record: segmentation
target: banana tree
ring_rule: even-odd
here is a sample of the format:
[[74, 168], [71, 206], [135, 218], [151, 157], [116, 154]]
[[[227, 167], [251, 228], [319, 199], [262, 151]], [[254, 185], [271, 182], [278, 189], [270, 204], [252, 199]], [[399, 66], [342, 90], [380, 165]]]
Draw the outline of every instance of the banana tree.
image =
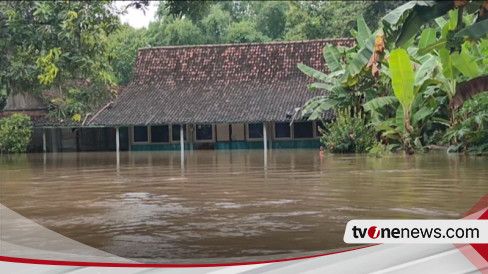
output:
[[331, 109], [338, 108], [352, 107], [359, 110], [362, 103], [366, 97], [375, 97], [370, 94], [375, 92], [373, 88], [375, 82], [368, 70], [367, 64], [374, 52], [375, 39], [377, 33], [372, 34], [363, 17], [357, 18], [358, 31], [351, 31], [357, 42], [354, 47], [348, 48], [340, 46], [326, 45], [323, 50], [323, 56], [326, 62], [326, 68], [329, 72], [328, 74], [310, 67], [304, 64], [299, 64], [298, 67], [304, 74], [320, 81], [309, 85], [309, 90], [326, 90], [328, 94], [321, 96], [317, 96], [310, 100], [304, 105], [303, 109], [304, 115], [309, 115], [309, 120], [317, 119], [322, 113]]
[[419, 148], [423, 147], [420, 140], [423, 136], [423, 132], [425, 127], [436, 112], [438, 108], [437, 102], [432, 95], [428, 96], [426, 91], [439, 83], [433, 79], [436, 73], [435, 68], [437, 65], [435, 56], [431, 55], [425, 56], [420, 64], [412, 61], [405, 49], [396, 49], [391, 52], [388, 63], [389, 67], [385, 67], [382, 72], [390, 77], [394, 95], [379, 97], [371, 100], [363, 105], [365, 110], [371, 112], [371, 117], [376, 117], [377, 111], [389, 105], [396, 108], [395, 116], [386, 120], [382, 120], [381, 117], [373, 119], [373, 123], [382, 134], [382, 136], [391, 139], [396, 139], [403, 145], [405, 150], [409, 153], [413, 153], [413, 146]]
[[446, 140], [453, 144], [448, 149], [448, 151], [457, 152], [464, 151], [470, 154], [481, 154], [488, 151], [488, 94], [479, 94], [472, 100], [463, 105], [463, 106], [460, 110], [456, 112], [456, 115], [460, 121], [455, 127], [446, 132], [445, 137]]
[[414, 1], [408, 2], [392, 11], [383, 17], [381, 21], [386, 37], [398, 47], [402, 47], [414, 38], [422, 29], [422, 27], [448, 13], [449, 11], [454, 10], [459, 14], [459, 22], [462, 22], [463, 12], [477, 16], [476, 20], [473, 24], [465, 25], [460, 24], [453, 34], [450, 39], [462, 38], [466, 37], [473, 40], [478, 40], [483, 37], [488, 33], [488, 1]]
[[[442, 73], [437, 75], [440, 84], [440, 88], [446, 93], [449, 102], [450, 124], [451, 129], [455, 124], [454, 113], [462, 104], [473, 96], [484, 91], [488, 91], [488, 61], [485, 60], [488, 55], [488, 39], [480, 39], [478, 43], [463, 40], [461, 45], [455, 44], [449, 44], [448, 37], [452, 31], [458, 28], [459, 22], [459, 14], [455, 11], [451, 11], [449, 20], [437, 20], [438, 25], [441, 30], [439, 39], [437, 39], [436, 34], [429, 29], [423, 31], [420, 42], [424, 36], [424, 42], [419, 48], [418, 55], [432, 54], [437, 57], [439, 67]], [[468, 23], [473, 20], [473, 17], [466, 16], [464, 24]]]

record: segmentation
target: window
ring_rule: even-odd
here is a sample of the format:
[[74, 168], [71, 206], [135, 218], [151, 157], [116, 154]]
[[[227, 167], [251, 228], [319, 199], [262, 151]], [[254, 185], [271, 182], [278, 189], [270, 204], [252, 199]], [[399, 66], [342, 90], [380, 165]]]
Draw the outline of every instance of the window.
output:
[[136, 142], [148, 142], [148, 127], [146, 126], [134, 126], [133, 129], [133, 141]]
[[296, 139], [303, 138], [313, 138], [314, 136], [314, 129], [313, 122], [295, 122], [293, 126], [293, 128], [294, 138], [298, 138]]
[[167, 125], [164, 125], [160, 126], [151, 126], [151, 142], [154, 143], [158, 143], [169, 142], [169, 126]]
[[212, 125], [197, 125], [196, 128], [196, 139], [199, 140], [212, 140], [213, 138]]
[[[172, 141], [180, 141], [180, 125], [172, 125]], [[183, 125], [184, 139], [185, 141], [187, 138], [186, 125]]]
[[285, 122], [286, 123], [275, 123], [275, 138], [290, 138], [291, 136], [290, 128], [289, 123]]
[[253, 123], [248, 125], [249, 137], [249, 139], [259, 139], [263, 138], [263, 124], [261, 123]]

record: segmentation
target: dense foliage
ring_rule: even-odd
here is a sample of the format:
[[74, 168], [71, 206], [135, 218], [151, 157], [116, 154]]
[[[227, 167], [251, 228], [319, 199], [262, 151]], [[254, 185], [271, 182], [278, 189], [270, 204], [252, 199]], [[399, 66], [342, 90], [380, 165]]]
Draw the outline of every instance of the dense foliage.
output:
[[114, 54], [113, 65], [117, 83], [124, 84], [130, 82], [130, 73], [137, 54], [135, 48], [143, 46], [189, 45], [204, 44], [239, 43], [292, 40], [315, 39], [352, 36], [350, 29], [356, 26], [356, 17], [363, 15], [368, 25], [377, 26], [378, 18], [399, 5], [404, 1], [254, 1], [162, 1], [159, 6], [157, 13], [157, 19], [149, 25], [148, 29], [134, 29], [126, 25], [117, 33], [109, 36], [110, 52]]
[[[110, 98], [117, 96], [112, 85], [129, 83], [138, 48], [150, 46], [260, 42], [280, 40], [326, 38], [350, 35], [349, 28], [355, 24], [354, 17], [363, 13], [369, 23], [375, 24], [378, 16], [397, 6], [399, 1], [347, 3], [328, 1], [173, 1], [160, 1], [156, 21], [152, 22], [148, 29], [135, 29], [127, 25], [121, 26], [118, 16], [123, 10], [116, 9], [112, 1], [92, 1], [88, 2], [66, 1], [7, 1], [0, 4], [0, 106], [5, 105], [5, 98], [11, 93], [27, 92], [43, 99], [50, 107], [52, 119], [81, 122]], [[128, 1], [125, 8], [138, 8], [144, 10], [149, 1]]]
[[116, 32], [109, 36], [108, 51], [112, 57], [111, 62], [116, 82], [120, 85], [125, 85], [129, 83], [139, 48], [146, 47], [147, 43], [145, 37], [146, 33], [146, 29], [137, 30], [126, 24], [125, 24]]
[[[176, 10], [178, 19], [191, 22], [186, 25], [191, 33], [203, 35], [204, 43], [221, 43], [256, 42], [270, 40], [290, 40], [313, 39], [333, 37], [349, 37], [351, 28], [356, 27], [356, 20], [357, 16], [363, 16], [368, 24], [375, 26], [379, 18], [405, 1], [356, 1], [352, 2], [342, 1], [208, 1], [204, 2], [194, 1], [180, 1], [177, 8], [173, 3], [162, 2], [159, 6], [158, 20], [149, 27], [149, 33], [160, 33], [160, 37], [149, 35], [148, 43], [153, 46], [182, 44], [182, 41], [170, 39], [159, 39], [168, 36], [163, 34], [169, 26], [180, 23], [173, 14]], [[198, 44], [202, 42], [198, 40], [185, 40], [185, 44]], [[187, 31], [181, 30], [180, 35], [186, 35]], [[227, 35], [230, 30], [234, 30], [234, 35]], [[249, 37], [243, 41], [242, 36]]]
[[23, 1], [21, 2], [1, 2], [0, 24], [7, 31], [2, 31], [0, 49], [2, 53], [0, 64], [0, 79], [3, 85], [13, 92], [22, 92], [28, 90], [39, 90], [48, 87], [58, 87], [66, 81], [76, 79], [107, 83], [111, 82], [111, 68], [108, 62], [105, 38], [117, 29], [119, 23], [117, 16], [105, 7], [106, 2], [37, 2]]
[[[486, 36], [488, 28], [488, 1], [459, 1], [290, 1], [164, 1], [160, 3], [156, 20], [146, 29], [135, 29], [127, 25], [121, 25], [112, 1], [73, 2], [14, 1], [0, 2], [0, 108], [4, 104], [7, 95], [26, 91], [42, 98], [51, 106], [50, 117], [60, 120], [82, 121], [110, 98], [116, 96], [114, 84], [129, 84], [138, 48], [154, 46], [262, 42], [353, 36], [358, 43], [352, 48], [326, 46], [323, 51], [330, 73], [326, 74], [303, 65], [298, 66], [303, 72], [320, 81], [310, 85], [311, 89], [328, 89], [328, 95], [311, 99], [303, 109], [310, 119], [316, 119], [329, 109], [354, 109], [349, 118], [342, 114], [329, 126], [339, 128], [326, 132], [327, 142], [334, 143], [332, 151], [366, 151], [369, 144], [363, 147], [349, 136], [346, 129], [365, 121], [370, 125], [363, 128], [366, 135], [374, 127], [383, 144], [403, 148], [408, 152], [421, 151], [428, 145], [448, 145], [450, 151], [467, 151], [473, 153], [482, 153], [488, 150], [486, 128], [488, 77], [488, 40]], [[147, 1], [128, 2], [127, 7], [143, 8]], [[380, 151], [377, 143], [371, 143], [375, 150]]]
[[323, 136], [321, 140], [326, 146], [327, 150], [333, 153], [352, 153], [350, 152], [362, 153], [367, 152], [377, 143], [376, 138], [376, 132], [374, 128], [368, 124], [364, 116], [360, 113], [356, 113], [352, 115], [350, 109], [336, 110], [336, 120], [326, 124], [326, 129], [319, 129]]
[[[119, 26], [119, 20], [115, 12], [110, 9], [109, 2], [105, 1], [91, 2], [76, 2], [72, 1], [60, 2], [20, 1], [22, 2], [0, 2], [0, 25], [3, 29], [0, 35], [0, 86], [4, 86], [8, 93], [28, 92], [44, 98], [53, 110], [61, 111], [64, 105], [57, 102], [69, 100], [69, 95], [72, 86], [82, 87], [94, 94], [103, 96], [91, 96], [98, 99], [96, 103], [110, 93], [110, 85], [113, 84], [112, 68], [109, 62], [110, 57], [107, 50], [107, 36], [114, 32]], [[83, 106], [88, 110], [97, 104]], [[84, 112], [72, 113], [78, 116]]]
[[456, 114], [456, 119], [461, 121], [452, 128], [448, 130], [445, 136], [445, 142], [454, 144], [448, 148], [452, 152], [465, 151], [471, 154], [479, 154], [488, 151], [488, 93], [477, 94], [472, 100], [465, 103], [461, 109]]
[[[369, 123], [374, 126], [381, 137], [382, 142], [390, 147], [402, 146], [406, 152], [423, 151], [426, 146], [444, 144], [442, 140], [448, 140], [449, 151], [467, 151], [473, 153], [482, 153], [488, 150], [488, 140], [485, 130], [485, 120], [486, 100], [488, 88], [488, 41], [486, 37], [488, 20], [488, 1], [418, 1], [407, 3], [395, 9], [382, 18], [378, 29], [372, 33], [365, 21], [360, 17], [357, 22], [357, 31], [353, 32], [358, 44], [351, 48], [328, 46], [324, 48], [324, 54], [330, 74], [326, 74], [303, 65], [298, 66], [304, 73], [321, 81], [310, 85], [312, 89], [325, 89], [329, 91], [328, 96], [323, 96], [312, 99], [304, 107], [304, 112], [309, 114], [311, 120], [320, 117], [322, 112], [334, 108], [355, 107], [359, 112], [366, 111]], [[468, 100], [478, 93], [476, 100]]]
[[[2, 1], [0, 7], [0, 108], [5, 104], [5, 98], [11, 94], [28, 93], [41, 98], [50, 106], [51, 116], [61, 120], [70, 119], [80, 122], [82, 116], [97, 108], [109, 98], [116, 95], [113, 91], [114, 80], [126, 78], [128, 73], [121, 54], [113, 66], [118, 70], [114, 72], [111, 62], [115, 56], [113, 49], [114, 41], [109, 41], [109, 36], [116, 33], [120, 26], [119, 14], [124, 11], [116, 9], [111, 1]], [[127, 1], [127, 7], [143, 9], [147, 1]], [[127, 58], [130, 66], [132, 58], [140, 44], [136, 44]], [[122, 39], [114, 39], [116, 43]], [[130, 34], [126, 39], [131, 39]], [[170, 5], [173, 1], [167, 1]], [[125, 44], [129, 41], [121, 41]]]
[[12, 116], [5, 118], [0, 118], [0, 153], [21, 153], [26, 152], [29, 143], [30, 143], [33, 130], [32, 122], [28, 116], [21, 114], [13, 114]]

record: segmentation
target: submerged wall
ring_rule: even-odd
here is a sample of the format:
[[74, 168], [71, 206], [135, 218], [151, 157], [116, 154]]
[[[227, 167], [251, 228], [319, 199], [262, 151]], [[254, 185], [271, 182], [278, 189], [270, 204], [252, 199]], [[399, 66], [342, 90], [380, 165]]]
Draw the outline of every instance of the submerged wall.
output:
[[[46, 148], [47, 152], [78, 152], [101, 151], [116, 151], [115, 128], [44, 128], [34, 128], [34, 130], [28, 152], [42, 152], [43, 148], [43, 133], [45, 134], [46, 140]], [[120, 148], [123, 152], [129, 149], [129, 134], [127, 126], [120, 129]]]
[[[197, 150], [206, 149], [228, 150], [251, 149], [263, 149], [263, 142], [256, 142], [237, 141], [233, 142], [226, 142], [204, 143], [193, 143], [193, 149]], [[274, 149], [294, 149], [305, 148], [318, 149], [321, 145], [320, 141], [316, 139], [312, 140], [293, 140], [279, 141], [273, 140], [271, 146]], [[131, 151], [157, 151], [176, 150], [180, 150], [180, 143], [173, 143], [171, 144], [140, 144], [142, 145], [132, 144], [131, 147]], [[190, 150], [190, 144], [185, 142], [185, 150]]]

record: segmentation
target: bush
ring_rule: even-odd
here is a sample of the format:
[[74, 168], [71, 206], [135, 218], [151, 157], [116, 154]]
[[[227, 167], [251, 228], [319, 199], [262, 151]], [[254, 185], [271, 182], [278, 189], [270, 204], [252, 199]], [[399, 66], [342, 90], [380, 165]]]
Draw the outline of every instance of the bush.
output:
[[480, 154], [488, 152], [488, 93], [484, 92], [475, 96], [470, 100], [465, 102], [461, 109], [455, 114], [455, 119], [459, 121], [453, 128], [449, 129], [445, 135], [446, 142], [453, 144], [449, 147], [448, 152], [466, 152], [470, 154]]
[[19, 153], [26, 152], [28, 144], [30, 143], [33, 130], [33, 126], [30, 117], [23, 114], [13, 114], [11, 117], [5, 118], [0, 119], [0, 152], [5, 153]]
[[372, 147], [367, 148], [370, 156], [373, 156], [377, 158], [381, 158], [387, 152], [389, 148], [381, 143], [379, 142], [375, 142], [372, 146]]
[[350, 115], [351, 111], [347, 109], [336, 111], [336, 120], [328, 123], [326, 129], [320, 129], [320, 131], [323, 135], [321, 140], [326, 146], [327, 150], [333, 153], [354, 153], [352, 152], [361, 153], [367, 152], [377, 143], [376, 136], [376, 132], [374, 128], [366, 124], [364, 115], [360, 114]]

